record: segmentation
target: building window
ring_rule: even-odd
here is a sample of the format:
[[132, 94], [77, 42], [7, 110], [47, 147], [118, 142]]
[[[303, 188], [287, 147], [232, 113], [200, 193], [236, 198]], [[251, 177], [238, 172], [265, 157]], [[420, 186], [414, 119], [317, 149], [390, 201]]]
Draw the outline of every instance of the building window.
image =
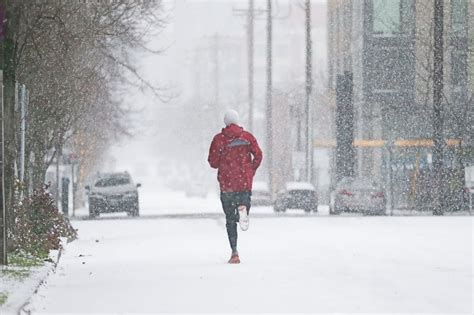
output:
[[412, 29], [414, 14], [414, 0], [373, 0], [373, 34], [381, 36], [397, 36], [403, 34], [410, 34]]
[[461, 36], [465, 36], [467, 33], [467, 0], [452, 0], [451, 12], [452, 26], [453, 34]]
[[453, 88], [455, 91], [462, 90], [466, 87], [468, 79], [467, 55], [465, 52], [461, 52], [457, 50], [453, 50], [451, 57], [452, 59], [452, 67], [451, 76]]

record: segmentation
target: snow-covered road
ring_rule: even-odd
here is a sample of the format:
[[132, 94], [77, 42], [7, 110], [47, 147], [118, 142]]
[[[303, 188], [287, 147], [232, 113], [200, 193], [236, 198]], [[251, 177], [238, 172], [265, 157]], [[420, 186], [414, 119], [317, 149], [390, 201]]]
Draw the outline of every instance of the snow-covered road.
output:
[[242, 261], [240, 265], [226, 265], [229, 253], [223, 217], [212, 215], [207, 218], [191, 218], [117, 219], [73, 222], [79, 230], [80, 239], [69, 245], [55, 273], [34, 298], [29, 308], [35, 313], [142, 313], [146, 312], [231, 313], [237, 312], [248, 313], [316, 312], [321, 313], [473, 313], [473, 217], [340, 217], [316, 216], [286, 217], [260, 216], [252, 219], [249, 231], [240, 234], [239, 245]]

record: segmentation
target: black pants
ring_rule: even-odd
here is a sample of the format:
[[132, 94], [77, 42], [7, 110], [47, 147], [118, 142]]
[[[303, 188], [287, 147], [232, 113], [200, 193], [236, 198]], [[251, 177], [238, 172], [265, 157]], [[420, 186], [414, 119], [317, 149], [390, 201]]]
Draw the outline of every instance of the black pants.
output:
[[248, 214], [251, 204], [251, 191], [244, 191], [242, 192], [221, 192], [220, 198], [224, 212], [226, 216], [226, 227], [230, 245], [233, 252], [237, 250], [237, 223], [239, 220], [238, 206], [242, 205], [246, 206]]

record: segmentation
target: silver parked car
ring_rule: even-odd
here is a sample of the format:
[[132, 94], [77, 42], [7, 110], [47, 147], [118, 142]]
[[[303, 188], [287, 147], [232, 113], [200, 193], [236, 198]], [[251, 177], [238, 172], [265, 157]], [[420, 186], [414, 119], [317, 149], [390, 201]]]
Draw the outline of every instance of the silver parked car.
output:
[[126, 212], [131, 216], [139, 216], [139, 204], [138, 189], [142, 184], [134, 184], [130, 175], [127, 171], [123, 173], [113, 173], [99, 174], [98, 178], [94, 181], [93, 185], [85, 187], [88, 195], [89, 213], [90, 217], [94, 218], [98, 216], [102, 213], [121, 212]]
[[380, 215], [384, 215], [386, 210], [386, 199], [384, 189], [373, 180], [365, 177], [346, 177], [339, 182], [331, 192], [330, 199], [330, 214], [339, 214], [342, 212], [360, 212], [365, 214]]
[[274, 212], [284, 212], [288, 209], [303, 209], [306, 213], [313, 212], [318, 212], [318, 198], [317, 193], [315, 187], [311, 183], [307, 182], [287, 182], [284, 189], [278, 192], [276, 199], [274, 203]]

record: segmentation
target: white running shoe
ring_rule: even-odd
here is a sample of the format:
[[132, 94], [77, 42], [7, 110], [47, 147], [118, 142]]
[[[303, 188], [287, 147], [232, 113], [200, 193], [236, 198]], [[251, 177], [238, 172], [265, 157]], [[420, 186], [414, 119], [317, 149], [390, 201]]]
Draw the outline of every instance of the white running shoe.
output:
[[248, 215], [246, 206], [242, 205], [238, 207], [239, 215], [239, 224], [242, 231], [244, 231], [248, 230], [249, 226], [249, 217]]

